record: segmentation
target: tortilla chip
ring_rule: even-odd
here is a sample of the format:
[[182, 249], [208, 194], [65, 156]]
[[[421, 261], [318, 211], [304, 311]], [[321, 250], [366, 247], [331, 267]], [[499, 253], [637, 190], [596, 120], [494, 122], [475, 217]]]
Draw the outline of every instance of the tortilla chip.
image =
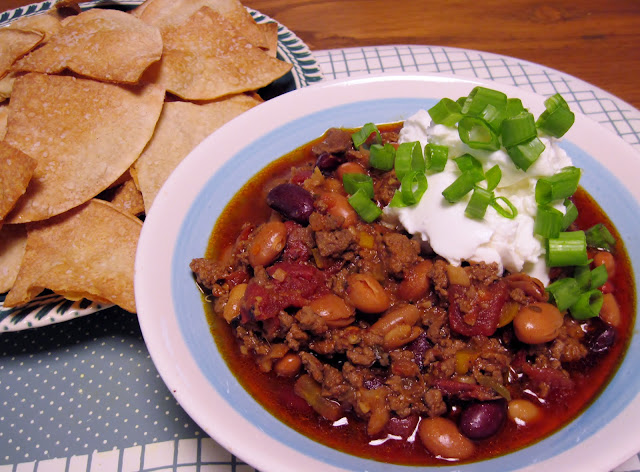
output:
[[4, 77], [0, 78], [0, 102], [2, 102], [10, 97], [15, 79], [16, 75], [12, 72], [8, 72]]
[[0, 293], [4, 293], [11, 289], [17, 276], [25, 252], [27, 236], [25, 225], [4, 225], [0, 230]]
[[170, 26], [163, 29], [162, 34], [164, 44], [163, 59], [153, 69], [158, 68], [156, 80], [169, 91], [187, 100], [212, 100], [223, 96], [262, 88], [291, 70], [291, 64], [272, 58], [264, 51], [248, 42], [224, 17], [205, 6], [180, 26]]
[[7, 121], [9, 108], [8, 110], [8, 105], [4, 104], [0, 104], [0, 139], [1, 141], [4, 137], [6, 132]]
[[46, 13], [48, 14], [39, 14], [31, 16], [23, 17], [12, 22], [9, 28], [40, 33], [44, 36], [43, 37], [41, 44], [45, 43], [53, 36], [59, 32], [62, 28], [61, 22], [59, 18], [53, 14]]
[[133, 166], [135, 177], [143, 196], [145, 209], [148, 212], [159, 190], [174, 169], [189, 153], [200, 142], [211, 133], [233, 118], [261, 102], [256, 99], [246, 95], [237, 95], [230, 98], [204, 104], [197, 104], [186, 102], [166, 102], [162, 113], [153, 136], [147, 147]]
[[274, 22], [270, 22], [266, 23], [262, 23], [257, 25], [262, 31], [264, 35], [267, 46], [266, 50], [269, 55], [270, 56], [275, 58], [277, 54], [278, 32], [278, 24]]
[[164, 90], [157, 85], [123, 86], [66, 76], [54, 76], [31, 73], [17, 78], [9, 106], [10, 111], [5, 141], [37, 160], [38, 165], [27, 191], [7, 218], [6, 222], [17, 223], [41, 220], [66, 211], [85, 202], [104, 190], [124, 173], [138, 157], [151, 137], [163, 105]]
[[10, 69], [14, 62], [30, 51], [43, 40], [43, 33], [31, 31], [25, 31], [7, 27], [5, 28], [0, 28], [0, 77], [3, 77]]
[[71, 299], [86, 298], [93, 301], [114, 303], [131, 312], [136, 312], [133, 283], [135, 252], [142, 224], [140, 220], [118, 210], [109, 203], [99, 200], [92, 200], [79, 207], [45, 221], [28, 225], [28, 233], [25, 254], [17, 277], [4, 302], [4, 306], [17, 306], [28, 302], [46, 288]]
[[131, 177], [123, 183], [123, 184], [113, 190], [113, 195], [109, 201], [117, 208], [122, 211], [130, 214], [134, 216], [142, 215], [145, 211], [142, 193], [139, 190]]
[[162, 53], [162, 40], [158, 29], [145, 23], [131, 15], [117, 10], [92, 9], [62, 21], [63, 29], [41, 47], [16, 62], [12, 69], [16, 71], [38, 72], [51, 74], [61, 72], [65, 67], [81, 75], [99, 80], [120, 83], [136, 83], [144, 71], [150, 64], [159, 60]]
[[13, 208], [17, 201], [25, 192], [34, 172], [37, 162], [33, 159], [19, 150], [3, 141], [0, 141], [0, 224], [8, 212]]
[[255, 46], [267, 49], [268, 45], [263, 33], [244, 6], [237, 0], [148, 0], [133, 12], [144, 21], [161, 29], [167, 26], [176, 26], [183, 23], [197, 11], [204, 7], [208, 7], [223, 16], [251, 43]]

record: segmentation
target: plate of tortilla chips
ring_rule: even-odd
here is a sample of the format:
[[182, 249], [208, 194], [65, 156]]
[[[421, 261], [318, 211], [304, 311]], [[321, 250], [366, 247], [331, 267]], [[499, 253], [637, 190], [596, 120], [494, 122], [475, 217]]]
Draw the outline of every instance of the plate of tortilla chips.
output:
[[230, 120], [270, 98], [323, 79], [307, 46], [294, 34], [262, 13], [244, 7], [238, 0], [194, 0], [98, 1], [79, 4], [63, 0], [34, 4], [0, 14], [0, 331], [15, 331], [64, 321], [116, 305], [135, 314], [133, 271], [137, 243], [144, 218], [162, 184], [177, 165], [204, 138]]

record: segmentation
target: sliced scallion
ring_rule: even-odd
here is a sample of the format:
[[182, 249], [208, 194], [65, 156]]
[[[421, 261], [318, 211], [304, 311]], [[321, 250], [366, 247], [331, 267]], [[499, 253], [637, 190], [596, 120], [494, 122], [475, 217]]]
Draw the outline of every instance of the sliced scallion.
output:
[[585, 231], [588, 246], [609, 251], [615, 246], [616, 241], [614, 237], [604, 224], [598, 223]]
[[554, 267], [571, 266], [584, 265], [588, 263], [588, 258], [586, 248], [586, 239], [584, 231], [573, 231], [571, 232], [560, 232], [557, 238], [547, 238], [547, 267]]
[[355, 194], [359, 189], [363, 189], [370, 200], [374, 196], [373, 181], [371, 177], [367, 175], [358, 173], [345, 173], [343, 176], [343, 185], [346, 192], [351, 195]]
[[581, 292], [579, 285], [575, 278], [563, 278], [551, 283], [546, 289], [553, 299], [557, 307], [561, 311], [565, 311], [577, 301]]
[[496, 164], [487, 171], [485, 173], [485, 177], [487, 184], [487, 191], [493, 191], [497, 187], [500, 181], [502, 176], [502, 172], [500, 167]]
[[500, 110], [505, 109], [507, 101], [507, 96], [502, 92], [480, 86], [476, 86], [469, 94], [462, 107], [462, 114], [472, 116], [480, 116], [488, 104], [490, 104]]
[[545, 146], [537, 136], [529, 140], [511, 147], [507, 148], [507, 152], [514, 164], [520, 169], [527, 171], [532, 164], [537, 160], [544, 150]]
[[574, 271], [573, 278], [578, 282], [579, 292], [584, 291], [591, 289], [591, 270], [589, 265], [575, 266]]
[[566, 198], [564, 202], [565, 209], [565, 214], [563, 218], [562, 231], [564, 231], [577, 219], [578, 215], [578, 210], [574, 203], [570, 199]]
[[507, 100], [505, 112], [505, 117], [511, 117], [516, 115], [526, 110], [522, 103], [521, 99], [515, 98], [508, 98]]
[[507, 198], [503, 196], [499, 196], [492, 199], [490, 206], [495, 209], [497, 213], [506, 218], [510, 219], [514, 219], [518, 214], [518, 210]]
[[590, 289], [596, 289], [600, 287], [607, 282], [608, 278], [608, 273], [605, 265], [600, 265], [591, 270], [591, 278]]
[[489, 102], [479, 116], [496, 132], [500, 132], [501, 126], [503, 121], [506, 117], [505, 112], [505, 108], [498, 108]]
[[382, 141], [382, 139], [379, 131], [375, 124], [371, 123], [366, 123], [361, 129], [356, 132], [352, 134], [352, 140], [355, 148], [357, 149], [368, 141], [371, 135], [375, 133], [376, 136], [375, 141], [379, 145]]
[[541, 130], [550, 135], [560, 139], [571, 127], [575, 120], [575, 116], [564, 99], [560, 94], [556, 94], [545, 100], [545, 106], [546, 110], [542, 113], [536, 122], [536, 126]]
[[603, 293], [599, 290], [596, 289], [581, 293], [577, 300], [570, 308], [570, 312], [572, 317], [579, 320], [584, 320], [598, 316], [603, 304]]
[[422, 148], [419, 142], [407, 142], [399, 145], [396, 151], [396, 154], [394, 167], [397, 178], [401, 181], [408, 172], [415, 171], [424, 173], [425, 169], [425, 164], [422, 152]]
[[425, 146], [424, 155], [426, 169], [433, 173], [444, 171], [448, 158], [448, 147], [446, 146], [429, 143]]
[[500, 149], [500, 142], [498, 134], [482, 119], [470, 116], [465, 116], [458, 122], [458, 132], [461, 140], [471, 148], [485, 150], [494, 151]]
[[481, 219], [485, 216], [486, 210], [493, 198], [493, 192], [487, 190], [477, 186], [476, 185], [465, 210], [465, 215], [472, 218]]
[[507, 149], [530, 140], [537, 137], [537, 131], [533, 115], [529, 112], [523, 111], [517, 115], [507, 118], [502, 122], [501, 131], [502, 144]]
[[468, 193], [472, 190], [477, 182], [477, 175], [473, 172], [464, 172], [453, 182], [448, 187], [443, 190], [442, 194], [449, 203], [454, 203], [460, 200]]
[[538, 205], [537, 212], [534, 224], [534, 233], [545, 238], [556, 238], [562, 230], [562, 224], [564, 216], [562, 212], [548, 205]]
[[382, 211], [369, 197], [366, 190], [361, 188], [348, 198], [350, 204], [362, 219], [368, 223], [371, 223], [381, 215]]
[[427, 178], [423, 172], [413, 171], [409, 171], [403, 178], [401, 182], [401, 187], [400, 189], [403, 201], [408, 206], [416, 204], [427, 189], [428, 185]]
[[428, 112], [435, 124], [442, 124], [446, 126], [453, 126], [462, 118], [461, 107], [462, 105], [448, 98], [443, 98], [438, 103], [428, 110]]
[[388, 171], [393, 168], [396, 151], [395, 147], [387, 142], [384, 146], [380, 144], [372, 144], [370, 147], [369, 163], [371, 167], [384, 171]]
[[556, 200], [563, 199], [570, 197], [577, 189], [581, 174], [580, 169], [572, 166], [568, 166], [552, 176], [540, 178], [537, 182], [535, 190], [535, 199], [538, 204], [546, 204]]

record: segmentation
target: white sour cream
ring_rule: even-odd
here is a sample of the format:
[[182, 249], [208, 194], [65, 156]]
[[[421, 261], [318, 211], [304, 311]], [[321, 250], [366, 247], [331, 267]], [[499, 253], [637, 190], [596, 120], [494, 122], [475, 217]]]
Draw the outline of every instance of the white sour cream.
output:
[[[532, 233], [537, 209], [535, 198], [535, 184], [539, 177], [553, 175], [564, 167], [572, 165], [572, 161], [553, 139], [545, 136], [539, 137], [545, 145], [545, 150], [533, 165], [525, 172], [517, 168], [503, 149], [493, 152], [471, 149], [460, 140], [457, 128], [431, 124], [431, 117], [424, 109], [405, 121], [399, 142], [419, 141], [423, 147], [428, 143], [449, 146], [449, 159], [443, 173], [427, 174], [428, 188], [418, 204], [411, 207], [385, 209], [386, 216], [397, 219], [408, 232], [418, 237], [451, 264], [458, 265], [463, 261], [486, 262], [496, 262], [500, 268], [515, 272], [522, 271], [539, 279], [546, 285], [549, 281], [548, 272], [544, 258], [544, 246], [541, 238]], [[500, 215], [490, 206], [483, 220], [469, 218], [464, 214], [471, 192], [460, 202], [449, 204], [441, 194], [461, 173], [452, 159], [465, 153], [473, 154], [482, 164], [485, 171], [498, 164], [502, 171], [502, 179], [493, 194], [505, 197], [518, 209], [517, 218], [509, 219]], [[561, 202], [554, 206], [564, 213], [565, 207]]]

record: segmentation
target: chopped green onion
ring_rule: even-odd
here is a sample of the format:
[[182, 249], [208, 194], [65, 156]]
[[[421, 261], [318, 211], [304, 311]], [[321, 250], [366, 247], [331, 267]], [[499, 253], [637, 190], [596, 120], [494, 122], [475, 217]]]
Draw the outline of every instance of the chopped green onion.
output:
[[616, 241], [614, 237], [603, 223], [598, 223], [585, 231], [588, 246], [609, 251], [615, 246]]
[[428, 112], [435, 124], [442, 124], [446, 126], [453, 126], [462, 118], [461, 107], [462, 105], [448, 98], [443, 98], [438, 103], [428, 110]]
[[458, 132], [461, 140], [471, 148], [493, 151], [500, 149], [499, 137], [484, 120], [469, 116], [465, 116], [458, 122]]
[[372, 144], [370, 147], [369, 164], [374, 168], [385, 171], [393, 169], [396, 150], [394, 146], [387, 142], [383, 147], [381, 144]]
[[577, 189], [581, 174], [580, 169], [572, 166], [568, 166], [552, 176], [540, 178], [537, 182], [535, 190], [535, 199], [538, 204], [546, 204], [555, 200], [564, 199], [570, 197]]
[[430, 143], [425, 146], [424, 154], [426, 169], [434, 173], [443, 171], [446, 165], [448, 158], [448, 150], [449, 150], [447, 146], [437, 145]]
[[536, 126], [541, 130], [552, 136], [559, 138], [563, 136], [571, 127], [575, 120], [575, 115], [569, 108], [567, 103], [560, 94], [556, 94], [546, 99], [545, 104], [546, 110], [540, 116], [536, 122]]
[[507, 118], [502, 122], [501, 131], [502, 143], [505, 148], [509, 148], [528, 141], [538, 136], [534, 116], [530, 113], [525, 111], [514, 116]]
[[534, 137], [534, 138], [514, 146], [507, 148], [507, 152], [514, 164], [519, 168], [525, 171], [527, 171], [532, 164], [537, 160], [546, 147], [538, 137]]
[[576, 266], [574, 269], [574, 279], [578, 282], [579, 292], [591, 289], [591, 280], [592, 276], [591, 272], [589, 265], [583, 265], [581, 266]]
[[481, 219], [484, 217], [487, 208], [493, 198], [493, 192], [484, 189], [480, 187], [476, 186], [473, 192], [465, 210], [465, 215], [472, 218]]
[[591, 270], [591, 278], [590, 289], [596, 289], [602, 286], [608, 279], [608, 273], [605, 265], [600, 265]]
[[534, 233], [545, 238], [556, 238], [562, 230], [562, 224], [564, 216], [562, 212], [548, 205], [538, 205], [534, 226]]
[[365, 189], [361, 188], [348, 198], [350, 204], [362, 219], [368, 223], [371, 223], [381, 215], [382, 211], [369, 197]]
[[588, 264], [588, 258], [586, 248], [586, 239], [584, 231], [574, 231], [572, 232], [561, 232], [557, 238], [551, 238], [547, 239], [547, 266], [551, 267], [574, 266]]
[[454, 203], [460, 200], [468, 193], [472, 190], [477, 182], [477, 175], [473, 172], [464, 172], [451, 184], [443, 190], [442, 194], [449, 203]]
[[427, 189], [428, 185], [427, 179], [424, 173], [415, 171], [410, 171], [403, 177], [400, 190], [401, 192], [403, 202], [408, 206], [416, 204]]
[[456, 101], [456, 103], [460, 105], [460, 107], [464, 106], [465, 101], [466, 103], [467, 96], [462, 96], [464, 97], [459, 97]]
[[346, 192], [351, 195], [355, 194], [359, 189], [363, 189], [369, 198], [373, 198], [374, 196], [373, 181], [371, 177], [367, 175], [358, 173], [345, 173], [343, 176], [343, 185]]
[[489, 103], [498, 109], [505, 109], [507, 102], [507, 97], [503, 92], [479, 86], [476, 86], [469, 94], [462, 107], [462, 114], [479, 117]]
[[496, 164], [487, 171], [485, 173], [485, 178], [487, 182], [487, 191], [493, 191], [497, 187], [500, 181], [502, 176], [502, 172], [498, 164]]
[[479, 160], [469, 153], [465, 153], [465, 154], [453, 159], [456, 164], [458, 168], [461, 172], [474, 172], [478, 175], [478, 179], [480, 180], [484, 179], [484, 176], [482, 164]]
[[573, 278], [564, 278], [555, 281], [546, 288], [546, 291], [550, 294], [559, 310], [564, 311], [573, 305], [578, 299], [581, 292], [577, 281]]
[[416, 141], [414, 142], [402, 143], [397, 147], [394, 167], [397, 178], [402, 181], [405, 174], [411, 171], [415, 171], [424, 173], [425, 169], [425, 164], [420, 143]]
[[526, 111], [523, 105], [521, 100], [517, 98], [508, 98], [507, 100], [505, 113], [506, 117], [511, 117], [517, 115], [522, 112]]
[[572, 317], [579, 320], [584, 320], [598, 316], [603, 304], [603, 293], [599, 290], [596, 289], [581, 293], [577, 300], [570, 308], [570, 312]]
[[495, 132], [500, 132], [501, 126], [503, 121], [506, 117], [505, 113], [504, 108], [498, 108], [493, 105], [490, 102], [481, 113], [480, 116]]
[[358, 131], [352, 134], [352, 140], [355, 148], [357, 149], [368, 141], [371, 135], [374, 133], [376, 134], [376, 143], [380, 144], [382, 141], [382, 139], [379, 131], [375, 124], [371, 123], [367, 123]]
[[570, 199], [566, 198], [564, 204], [566, 209], [565, 214], [563, 218], [562, 229], [564, 231], [577, 219], [578, 215], [578, 210], [574, 203]]
[[[505, 197], [501, 196], [495, 198], [490, 202], [490, 206], [496, 210], [496, 212], [502, 216], [509, 219], [514, 219], [518, 214], [517, 208]], [[499, 203], [502, 202], [507, 207], [504, 207]]]

